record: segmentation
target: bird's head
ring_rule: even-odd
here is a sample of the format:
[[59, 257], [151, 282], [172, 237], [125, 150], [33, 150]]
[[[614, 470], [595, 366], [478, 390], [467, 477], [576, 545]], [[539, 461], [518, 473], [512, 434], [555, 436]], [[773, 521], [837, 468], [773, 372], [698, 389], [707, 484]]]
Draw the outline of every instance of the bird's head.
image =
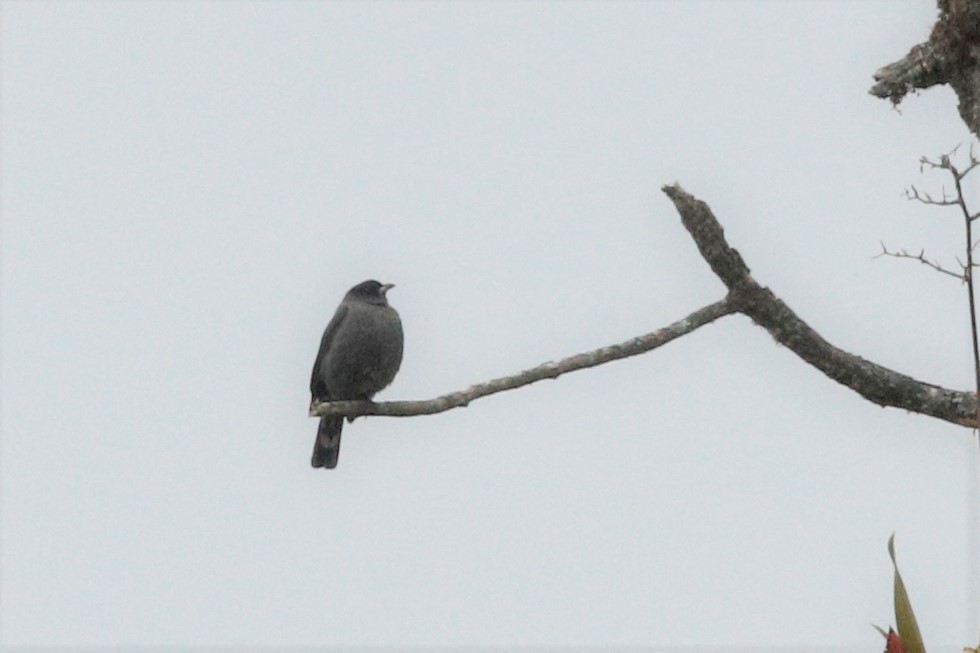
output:
[[394, 284], [383, 284], [375, 280], [367, 280], [353, 287], [347, 294], [347, 298], [374, 304], [387, 305], [386, 294], [390, 289], [394, 287]]

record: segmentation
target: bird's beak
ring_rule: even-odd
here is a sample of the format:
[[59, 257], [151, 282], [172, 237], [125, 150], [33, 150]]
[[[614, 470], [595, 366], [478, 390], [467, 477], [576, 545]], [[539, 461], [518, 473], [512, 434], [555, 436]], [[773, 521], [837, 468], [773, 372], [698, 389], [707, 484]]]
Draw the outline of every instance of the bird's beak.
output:
[[395, 287], [395, 284], [382, 284], [380, 288], [380, 292], [384, 297], [388, 291], [394, 287]]

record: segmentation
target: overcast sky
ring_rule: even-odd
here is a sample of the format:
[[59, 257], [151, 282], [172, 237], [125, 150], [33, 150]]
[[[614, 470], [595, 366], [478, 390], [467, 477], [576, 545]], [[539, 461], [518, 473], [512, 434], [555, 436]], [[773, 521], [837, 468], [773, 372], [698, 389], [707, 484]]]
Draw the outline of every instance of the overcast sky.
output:
[[905, 186], [939, 190], [944, 178], [919, 172], [919, 156], [939, 154], [969, 139], [947, 87], [912, 97], [898, 111], [867, 94], [874, 71], [925, 39], [936, 14], [933, 2], [470, 3], [8, 2], [2, 4], [2, 341], [0, 645], [17, 646], [642, 646], [882, 648], [869, 623], [892, 624], [888, 536], [896, 531], [899, 559], [930, 653], [977, 644], [977, 444], [968, 431], [933, 419], [873, 405], [812, 369], [741, 315], [725, 318], [655, 352], [475, 402], [467, 408], [424, 418], [367, 418], [347, 426], [337, 470], [313, 470], [309, 463], [317, 422], [307, 416], [309, 374], [321, 333], [347, 288], [370, 277], [398, 285], [388, 296], [403, 318], [406, 340], [402, 370], [379, 400], [428, 398], [657, 329], [724, 295], [659, 187], [674, 181], [710, 204], [755, 275], [835, 345], [923, 380], [967, 391], [972, 382], [965, 289], [909, 260], [872, 259], [880, 244], [919, 249], [953, 267], [963, 242], [957, 214], [906, 202]]

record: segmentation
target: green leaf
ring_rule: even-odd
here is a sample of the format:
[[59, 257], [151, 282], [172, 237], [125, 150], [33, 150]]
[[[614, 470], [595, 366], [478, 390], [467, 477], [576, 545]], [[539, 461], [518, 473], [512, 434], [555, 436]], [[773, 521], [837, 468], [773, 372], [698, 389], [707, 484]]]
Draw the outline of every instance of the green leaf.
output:
[[898, 633], [908, 653], [925, 653], [925, 648], [919, 629], [904, 583], [898, 570], [894, 547], [894, 532], [888, 540], [888, 549], [894, 568], [894, 607]]

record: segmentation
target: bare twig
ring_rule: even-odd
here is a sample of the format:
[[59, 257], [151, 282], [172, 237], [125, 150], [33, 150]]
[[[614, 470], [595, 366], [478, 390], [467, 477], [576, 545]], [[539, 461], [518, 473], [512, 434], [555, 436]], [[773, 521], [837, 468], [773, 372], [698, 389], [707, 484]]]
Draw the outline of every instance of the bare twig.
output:
[[950, 155], [954, 155], [959, 146], [958, 144], [951, 152], [941, 155], [938, 160], [932, 160], [925, 156], [920, 157], [920, 173], [924, 172], [926, 168], [935, 169], [949, 170], [951, 165], [950, 160]]
[[969, 165], [965, 168], [957, 173], [958, 180], [961, 180], [980, 164], [980, 160], [974, 159], [971, 154], [971, 160]]
[[947, 196], [944, 188], [942, 189], [943, 197], [941, 200], [936, 200], [928, 192], [920, 192], [914, 185], [909, 188], [905, 192], [907, 199], [918, 201], [924, 204], [940, 206], [959, 206], [959, 202], [953, 197]]
[[925, 258], [924, 253], [924, 249], [918, 254], [912, 254], [903, 249], [895, 251], [888, 250], [882, 241], [881, 244], [882, 251], [871, 258], [876, 259], [883, 256], [906, 259], [916, 260], [926, 265], [939, 272], [953, 277], [963, 282], [967, 281], [965, 273], [957, 273], [945, 268], [938, 263]]
[[965, 177], [975, 168], [980, 164], [980, 159], [977, 158], [974, 153], [974, 144], [970, 143], [970, 148], [967, 167], [957, 173], [957, 177], [960, 181]]

